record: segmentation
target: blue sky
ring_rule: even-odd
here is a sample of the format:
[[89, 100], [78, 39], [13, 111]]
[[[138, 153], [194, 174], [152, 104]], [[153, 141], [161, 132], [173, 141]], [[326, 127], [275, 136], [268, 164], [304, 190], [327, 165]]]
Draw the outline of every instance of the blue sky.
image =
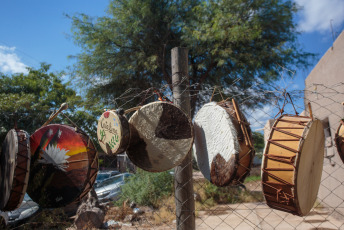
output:
[[[67, 35], [71, 33], [71, 21], [63, 15], [66, 14], [84, 13], [95, 17], [105, 15], [105, 13], [109, 0], [64, 0], [54, 1], [32, 0], [28, 1], [22, 0], [2, 0], [0, 3], [0, 72], [8, 74], [26, 71], [25, 67], [28, 66], [38, 68], [41, 62], [45, 62], [52, 65], [51, 71], [60, 71], [73, 64], [73, 60], [67, 58], [67, 56], [77, 54], [80, 50]], [[319, 54], [310, 69], [296, 69], [295, 77], [290, 84], [293, 89], [300, 89], [304, 88], [303, 81], [321, 56], [330, 48], [333, 41], [330, 23], [331, 20], [334, 33], [338, 34], [343, 30], [344, 14], [344, 0], [293, 0], [303, 8], [295, 19], [299, 25], [299, 30], [303, 32], [299, 39], [299, 43], [304, 50]]]
[[[9, 1], [1, 0], [0, 5], [0, 71], [9, 74], [17, 72], [25, 71], [25, 66], [39, 67], [39, 62], [46, 62], [52, 65], [52, 70], [57, 71], [62, 70], [74, 62], [66, 56], [76, 54], [80, 50], [67, 35], [71, 33], [71, 21], [63, 15], [66, 14], [84, 13], [95, 17], [105, 15], [106, 8], [110, 0], [75, 0], [69, 1], [65, 0], [53, 1], [33, 0], [29, 1], [21, 0], [13, 0]], [[303, 8], [297, 16], [300, 31], [304, 31], [302, 35], [298, 38], [301, 46], [304, 50], [313, 52], [319, 54], [319, 59], [332, 44], [332, 35], [330, 27], [330, 20], [332, 23], [334, 32], [340, 33], [343, 29], [344, 13], [344, 0], [294, 0]], [[306, 70], [297, 70], [297, 78], [305, 79], [311, 69]]]

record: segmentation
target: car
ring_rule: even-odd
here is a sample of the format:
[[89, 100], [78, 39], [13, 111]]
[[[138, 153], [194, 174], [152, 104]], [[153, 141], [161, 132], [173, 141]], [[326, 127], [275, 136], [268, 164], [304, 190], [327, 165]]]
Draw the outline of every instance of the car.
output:
[[99, 171], [97, 175], [95, 183], [97, 184], [98, 183], [101, 181], [102, 181], [113, 176], [120, 174], [120, 172], [115, 170], [113, 171]]
[[121, 173], [123, 174], [116, 175], [108, 178], [101, 181], [95, 185], [95, 190], [97, 194], [99, 202], [105, 202], [110, 200], [113, 201], [119, 199], [119, 195], [121, 194], [121, 186], [125, 184], [127, 178], [128, 178], [133, 175], [130, 173]]
[[19, 208], [13, 211], [7, 212], [9, 225], [25, 219], [31, 216], [39, 210], [39, 208], [38, 204], [33, 201], [32, 200], [26, 193], [24, 197], [24, 198]]

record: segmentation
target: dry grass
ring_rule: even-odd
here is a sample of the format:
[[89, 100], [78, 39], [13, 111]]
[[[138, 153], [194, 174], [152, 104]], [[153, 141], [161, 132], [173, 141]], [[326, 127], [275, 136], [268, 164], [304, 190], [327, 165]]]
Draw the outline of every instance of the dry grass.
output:
[[112, 220], [119, 221], [123, 221], [126, 216], [134, 213], [133, 212], [133, 211], [129, 206], [125, 200], [122, 205], [121, 207], [111, 207], [107, 210], [105, 218], [105, 221]]
[[160, 202], [159, 203], [159, 209], [153, 212], [152, 219], [152, 224], [156, 225], [167, 224], [172, 223], [173, 219], [174, 221], [176, 217], [175, 210], [175, 204], [174, 195], [164, 199]]

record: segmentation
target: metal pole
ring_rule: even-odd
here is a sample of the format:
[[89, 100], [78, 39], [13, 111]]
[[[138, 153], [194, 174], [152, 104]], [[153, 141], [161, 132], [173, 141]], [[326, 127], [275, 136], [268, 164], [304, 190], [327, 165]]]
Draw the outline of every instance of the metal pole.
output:
[[[175, 167], [175, 178], [174, 182], [175, 190], [176, 214], [176, 222], [178, 230], [195, 230], [195, 208], [192, 173], [192, 156], [190, 151], [184, 160], [179, 166]], [[189, 87], [188, 66], [188, 50], [185, 48], [176, 47], [171, 50], [172, 73], [173, 99], [174, 104], [180, 107], [186, 113], [191, 117]]]

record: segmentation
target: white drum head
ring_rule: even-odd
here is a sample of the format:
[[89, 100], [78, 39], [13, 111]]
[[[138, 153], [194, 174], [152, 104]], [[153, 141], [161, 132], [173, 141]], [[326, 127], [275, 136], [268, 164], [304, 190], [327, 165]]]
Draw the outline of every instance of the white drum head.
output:
[[[200, 109], [196, 115], [194, 122], [195, 142], [194, 141], [196, 159], [199, 167], [204, 177], [213, 183], [219, 186], [223, 186], [230, 182], [234, 175], [235, 165], [238, 160], [238, 156], [240, 148], [237, 136], [237, 132], [233, 124], [231, 117], [225, 109], [214, 102], [211, 102], [206, 104]], [[217, 182], [211, 180], [211, 174], [217, 174], [218, 180]], [[215, 172], [216, 168], [221, 170]]]

